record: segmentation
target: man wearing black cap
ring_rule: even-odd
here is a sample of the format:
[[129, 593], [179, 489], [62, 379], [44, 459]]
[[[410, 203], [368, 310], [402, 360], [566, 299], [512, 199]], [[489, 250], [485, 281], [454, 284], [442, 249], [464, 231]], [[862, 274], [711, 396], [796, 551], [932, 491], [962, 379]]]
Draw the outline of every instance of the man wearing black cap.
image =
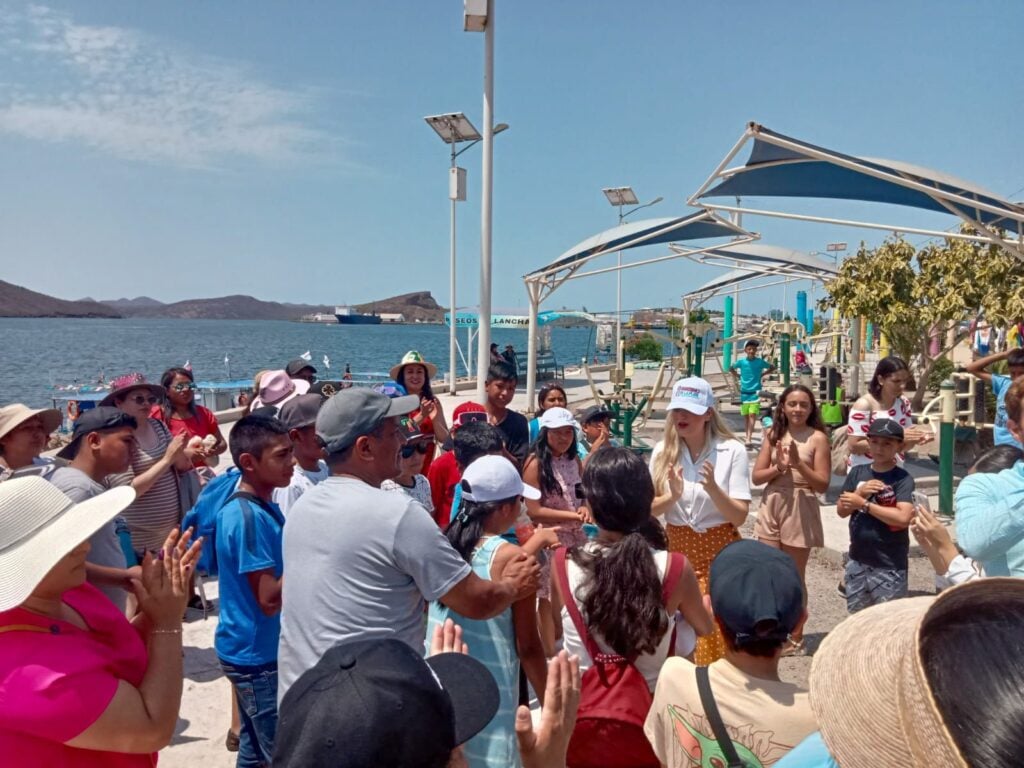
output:
[[423, 648], [424, 632], [423, 614], [424, 600], [440, 600], [462, 615], [480, 619], [492, 617], [535, 589], [540, 569], [533, 557], [522, 556], [511, 561], [500, 580], [488, 581], [475, 576], [420, 504], [406, 495], [380, 490], [380, 483], [399, 474], [398, 454], [403, 442], [398, 419], [419, 407], [418, 396], [391, 398], [366, 388], [353, 388], [339, 392], [320, 408], [315, 429], [324, 447], [331, 475], [297, 501], [285, 524], [283, 542], [285, 569], [279, 662], [279, 701], [296, 680], [338, 642], [372, 638], [398, 638], [415, 650]]
[[273, 493], [273, 501], [279, 506], [282, 513], [286, 515], [297, 500], [305, 493], [327, 477], [329, 472], [323, 457], [323, 450], [316, 436], [315, 425], [318, 412], [325, 399], [318, 394], [308, 393], [294, 398], [283, 405], [276, 416], [288, 431], [292, 443], [296, 466], [289, 485], [285, 488], [276, 488]]
[[[135, 440], [136, 419], [115, 407], [98, 406], [82, 413], [75, 425], [71, 442], [59, 452], [58, 457], [69, 461], [68, 465], [56, 468], [47, 479], [77, 504], [108, 490], [102, 483], [107, 476], [128, 471]], [[140, 576], [141, 570], [137, 565], [129, 570], [117, 528], [128, 529], [123, 517], [117, 517], [98, 530], [90, 539], [90, 551], [87, 557], [86, 573], [88, 581], [105, 593], [121, 611], [125, 611], [132, 576]]]
[[289, 378], [305, 380], [312, 385], [316, 379], [317, 370], [310, 362], [303, 358], [299, 357], [290, 361], [286, 366], [285, 370]]
[[[710, 606], [726, 643], [726, 656], [706, 668], [715, 705], [740, 759], [748, 766], [771, 765], [817, 728], [807, 692], [798, 686], [780, 681], [777, 667], [788, 636], [805, 621], [804, 592], [799, 574], [790, 556], [755, 540], [744, 539], [725, 546], [709, 567]], [[703, 765], [726, 764], [698, 687], [696, 666], [682, 657], [668, 658], [660, 673], [645, 731], [662, 765], [672, 768], [689, 768], [696, 761]]]
[[588, 452], [592, 452], [606, 445], [619, 446], [619, 442], [611, 437], [610, 419], [613, 414], [611, 410], [603, 405], [595, 405], [589, 407], [578, 414], [577, 417], [586, 440], [586, 448]]

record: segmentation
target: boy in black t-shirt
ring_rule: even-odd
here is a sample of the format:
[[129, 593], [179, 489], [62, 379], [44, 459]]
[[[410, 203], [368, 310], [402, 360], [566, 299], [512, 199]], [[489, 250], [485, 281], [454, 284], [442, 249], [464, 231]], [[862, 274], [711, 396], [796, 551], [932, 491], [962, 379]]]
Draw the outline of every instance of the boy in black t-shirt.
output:
[[501, 359], [497, 362], [492, 362], [489, 368], [485, 384], [486, 390], [486, 400], [484, 404], [488, 417], [488, 422], [497, 427], [502, 434], [509, 457], [521, 472], [529, 449], [529, 429], [527, 420], [523, 415], [511, 410], [507, 407], [514, 397], [518, 381], [518, 374], [510, 364]]
[[837, 513], [842, 517], [850, 516], [850, 551], [845, 575], [847, 606], [850, 613], [907, 595], [909, 538], [907, 529], [914, 515], [912, 497], [914, 482], [909, 473], [897, 465], [896, 456], [903, 446], [904, 430], [895, 420], [884, 418], [872, 422], [866, 435], [873, 463], [853, 467], [847, 476], [837, 506]]

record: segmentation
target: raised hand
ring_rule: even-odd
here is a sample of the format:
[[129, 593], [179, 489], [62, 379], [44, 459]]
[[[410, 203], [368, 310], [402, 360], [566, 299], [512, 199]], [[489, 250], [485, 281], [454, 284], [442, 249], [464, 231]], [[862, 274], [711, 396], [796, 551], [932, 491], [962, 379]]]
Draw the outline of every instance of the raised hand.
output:
[[534, 593], [539, 586], [540, 572], [540, 566], [535, 557], [523, 553], [519, 553], [511, 558], [502, 572], [502, 580], [511, 582], [516, 591], [516, 600], [524, 598]]
[[515, 729], [521, 755], [523, 768], [564, 768], [568, 746], [575, 725], [580, 696], [581, 679], [578, 656], [569, 656], [564, 650], [548, 662], [547, 681], [539, 728], [534, 730], [531, 714], [527, 707], [521, 705], [516, 712]]
[[444, 653], [454, 653], [469, 654], [468, 646], [462, 640], [463, 629], [450, 618], [446, 618], [443, 624], [435, 625], [432, 636], [428, 657]]

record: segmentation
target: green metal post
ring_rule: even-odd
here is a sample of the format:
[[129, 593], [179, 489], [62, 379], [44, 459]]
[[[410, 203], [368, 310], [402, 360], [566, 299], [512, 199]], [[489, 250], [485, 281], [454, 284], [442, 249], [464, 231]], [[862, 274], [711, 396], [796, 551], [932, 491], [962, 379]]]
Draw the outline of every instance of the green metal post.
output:
[[780, 351], [780, 367], [782, 375], [782, 384], [787, 388], [790, 384], [790, 335], [786, 333], [781, 334]]
[[694, 345], [695, 349], [693, 365], [693, 375], [698, 377], [702, 376], [703, 354], [703, 334], [696, 336]]
[[[727, 338], [731, 338], [734, 332], [733, 325], [733, 316], [734, 300], [732, 296], [726, 296], [724, 299], [724, 312], [723, 335]], [[733, 346], [732, 342], [726, 342], [723, 347], [724, 366], [727, 371], [733, 362]]]
[[687, 339], [686, 348], [686, 371], [687, 375], [692, 375], [692, 354], [693, 338], [691, 337]]
[[953, 515], [953, 471], [955, 444], [955, 391], [953, 382], [947, 379], [940, 385], [940, 392], [942, 400], [942, 408], [939, 438], [939, 513], [945, 515]]
[[620, 419], [621, 407], [619, 400], [612, 400], [609, 405], [610, 409], [612, 412], [612, 419], [611, 423], [613, 436], [618, 437], [622, 437], [622, 423]]

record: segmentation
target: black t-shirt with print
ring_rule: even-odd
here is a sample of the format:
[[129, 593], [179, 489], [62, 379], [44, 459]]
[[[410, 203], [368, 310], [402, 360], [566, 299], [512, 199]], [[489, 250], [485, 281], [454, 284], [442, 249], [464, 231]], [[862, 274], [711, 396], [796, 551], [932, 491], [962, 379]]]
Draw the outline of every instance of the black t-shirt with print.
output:
[[[850, 519], [850, 557], [860, 563], [872, 567], [904, 570], [908, 569], [909, 537], [907, 529], [895, 529], [867, 512], [854, 512]], [[883, 491], [868, 497], [868, 501], [881, 506], [894, 507], [900, 502], [911, 502], [914, 489], [914, 481], [910, 474], [899, 466], [885, 472], [876, 472], [868, 463], [850, 469], [843, 487], [843, 492], [854, 492], [860, 483], [875, 479], [879, 480], [887, 486]]]
[[518, 462], [518, 469], [522, 470], [529, 450], [529, 425], [527, 420], [522, 414], [508, 409], [502, 422], [497, 425], [497, 429], [502, 433], [506, 449]]

